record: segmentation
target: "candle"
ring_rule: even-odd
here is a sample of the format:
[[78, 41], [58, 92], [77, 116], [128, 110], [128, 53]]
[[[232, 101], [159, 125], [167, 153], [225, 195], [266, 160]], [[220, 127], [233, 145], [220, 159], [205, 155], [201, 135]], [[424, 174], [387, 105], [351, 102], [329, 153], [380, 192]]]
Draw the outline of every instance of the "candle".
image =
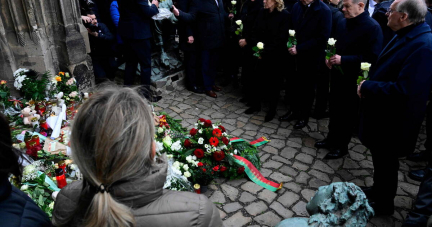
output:
[[197, 194], [201, 194], [201, 193], [200, 185], [199, 184], [195, 184], [194, 187], [195, 191]]
[[58, 188], [62, 189], [64, 187], [67, 185], [66, 178], [64, 172], [62, 168], [57, 168], [55, 171], [56, 179]]

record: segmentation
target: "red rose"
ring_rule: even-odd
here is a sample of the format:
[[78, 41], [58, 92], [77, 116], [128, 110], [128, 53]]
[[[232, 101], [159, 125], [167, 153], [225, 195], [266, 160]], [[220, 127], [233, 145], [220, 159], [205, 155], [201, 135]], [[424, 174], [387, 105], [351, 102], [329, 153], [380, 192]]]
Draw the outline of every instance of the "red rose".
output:
[[202, 162], [199, 162], [198, 165], [198, 167], [200, 167], [204, 165]]
[[237, 171], [238, 174], [240, 174], [244, 173], [245, 169], [245, 167], [239, 167]]
[[221, 166], [220, 168], [220, 172], [223, 172], [227, 170], [228, 169], [224, 166]]
[[195, 149], [194, 154], [197, 158], [203, 158], [204, 156], [204, 151], [201, 149]]
[[226, 128], [225, 130], [224, 126], [221, 125], [217, 126], [221, 129], [222, 133], [225, 133], [226, 132]]
[[206, 169], [204, 168], [201, 170], [204, 172], [206, 172]]
[[222, 134], [221, 130], [217, 129], [214, 129], [212, 134], [214, 134], [212, 135], [219, 138], [223, 135]]
[[228, 145], [230, 141], [228, 141], [230, 140], [225, 137], [223, 137], [222, 140], [225, 145]]
[[211, 137], [209, 141], [210, 145], [211, 145], [215, 147], [219, 144], [219, 140], [215, 137]]
[[190, 131], [190, 135], [193, 136], [195, 136], [197, 134], [198, 130], [194, 128], [193, 127]]
[[216, 161], [220, 161], [224, 159], [225, 157], [225, 153], [222, 151], [216, 151], [213, 153], [213, 157]]
[[203, 118], [202, 118], [197, 119], [201, 122], [205, 122], [206, 120]]
[[219, 170], [219, 166], [215, 166], [214, 168], [213, 166], [213, 171], [218, 171]]
[[184, 142], [184, 147], [191, 147], [192, 144], [191, 143], [189, 139], [186, 139]]
[[209, 120], [205, 120], [204, 125], [206, 127], [211, 127], [212, 126], [212, 122]]

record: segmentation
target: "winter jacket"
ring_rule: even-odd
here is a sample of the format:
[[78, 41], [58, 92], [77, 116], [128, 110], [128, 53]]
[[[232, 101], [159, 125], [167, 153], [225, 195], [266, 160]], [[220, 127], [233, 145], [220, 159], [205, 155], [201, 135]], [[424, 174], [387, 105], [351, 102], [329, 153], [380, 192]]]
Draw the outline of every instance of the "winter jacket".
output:
[[[128, 182], [113, 186], [110, 190], [110, 193], [116, 200], [125, 205], [132, 208], [132, 212], [135, 216], [136, 226], [200, 226], [204, 227], [211, 226], [223, 226], [218, 209], [208, 199], [205, 195], [201, 195], [189, 192], [184, 192], [165, 190], [163, 188], [167, 173], [167, 166], [153, 168], [148, 176], [144, 176], [134, 182]], [[57, 197], [53, 213], [53, 224], [56, 226], [63, 226], [66, 218], [75, 212], [83, 187], [83, 181], [78, 181], [68, 185], [61, 190]], [[83, 217], [78, 215], [74, 215], [71, 226], [80, 226]]]
[[10, 184], [7, 177], [0, 177], [0, 227], [38, 227], [51, 226], [51, 223], [48, 217], [35, 203], [30, 197], [23, 192], [18, 189]]

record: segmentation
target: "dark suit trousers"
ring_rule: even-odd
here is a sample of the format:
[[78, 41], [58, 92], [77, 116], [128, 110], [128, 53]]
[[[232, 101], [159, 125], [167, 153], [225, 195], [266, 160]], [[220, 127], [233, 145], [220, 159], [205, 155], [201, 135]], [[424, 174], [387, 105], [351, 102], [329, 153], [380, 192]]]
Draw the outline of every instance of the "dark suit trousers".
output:
[[184, 58], [185, 70], [187, 81], [188, 86], [193, 87], [201, 84], [201, 82], [198, 82], [197, 78], [198, 78], [197, 74], [198, 70], [197, 65], [198, 67], [197, 56], [197, 55], [195, 51], [184, 51]]
[[329, 91], [330, 75], [330, 71], [327, 67], [327, 66], [323, 65], [320, 69], [320, 73], [317, 79], [316, 91], [314, 112], [318, 114], [321, 114], [326, 112], [329, 100]]
[[134, 79], [136, 74], [138, 63], [140, 64], [141, 70], [141, 85], [150, 86], [151, 82], [151, 44], [150, 39], [138, 39], [140, 40], [133, 39], [129, 39], [123, 38], [124, 44], [124, 53], [126, 61], [125, 75], [124, 82], [125, 85], [134, 85]]
[[217, 72], [217, 69], [219, 57], [219, 50], [217, 49], [213, 49], [209, 50], [201, 50], [202, 72], [204, 84], [204, 87], [206, 91], [210, 91], [215, 84], [215, 80]]
[[[372, 155], [374, 170], [374, 174], [373, 178], [374, 182], [373, 187], [373, 199], [384, 206], [393, 206], [396, 194], [398, 181], [398, 177], [399, 163], [398, 155], [394, 153], [394, 148], [388, 144], [384, 144], [388, 146], [379, 148], [371, 149], [370, 151]], [[394, 141], [395, 145], [398, 141]], [[379, 140], [379, 138], [376, 139]]]
[[307, 69], [303, 67], [298, 67], [298, 71], [294, 76], [290, 77], [291, 79], [289, 87], [292, 89], [290, 93], [292, 101], [291, 102], [293, 111], [299, 114], [300, 119], [308, 119], [311, 111], [315, 95], [315, 91], [316, 79], [318, 72], [318, 70], [311, 69]]
[[406, 227], [412, 227], [425, 226], [429, 218], [432, 214], [432, 168], [426, 168], [425, 178], [421, 184], [419, 190], [414, 206], [414, 208], [408, 215], [403, 226]]
[[248, 98], [252, 96], [254, 91], [253, 90], [252, 86], [254, 74], [254, 70], [256, 69], [256, 60], [254, 56], [253, 55], [252, 47], [251, 47], [247, 45], [243, 48], [242, 49], [242, 58], [241, 56], [242, 63], [241, 82], [243, 86], [243, 89], [245, 97], [249, 97]]

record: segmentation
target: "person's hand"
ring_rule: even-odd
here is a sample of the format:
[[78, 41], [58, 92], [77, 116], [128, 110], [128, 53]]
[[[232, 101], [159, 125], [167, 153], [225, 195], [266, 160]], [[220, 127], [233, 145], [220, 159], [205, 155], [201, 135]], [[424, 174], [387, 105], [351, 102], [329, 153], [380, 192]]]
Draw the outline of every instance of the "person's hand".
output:
[[88, 33], [93, 36], [98, 37], [98, 33], [96, 32], [92, 32], [88, 27], [87, 29]]
[[194, 37], [193, 36], [189, 36], [188, 39], [188, 43], [191, 44], [194, 42]]
[[83, 16], [82, 14], [81, 19], [86, 23], [91, 23], [92, 21], [93, 20], [89, 17], [87, 16]]
[[341, 56], [339, 55], [336, 55], [332, 56], [329, 60], [332, 65], [340, 65], [341, 63]]
[[152, 4], [156, 5], [156, 7], [159, 7], [159, 1], [157, 0], [152, 0]]
[[179, 11], [173, 4], [173, 8], [172, 12], [177, 18], [179, 15]]
[[247, 45], [247, 43], [245, 39], [240, 39], [239, 42], [240, 47], [242, 47], [242, 48]]
[[234, 17], [234, 15], [235, 14], [231, 13], [228, 15], [229, 19], [233, 19]]
[[292, 55], [297, 55], [296, 45], [292, 46], [294, 47], [288, 48], [289, 53]]
[[328, 68], [331, 69], [332, 69], [332, 65], [329, 60], [325, 59], [325, 63]]
[[363, 82], [362, 80], [358, 86], [357, 93], [360, 98], [362, 98], [361, 91], [361, 87], [365, 80], [363, 80]]

